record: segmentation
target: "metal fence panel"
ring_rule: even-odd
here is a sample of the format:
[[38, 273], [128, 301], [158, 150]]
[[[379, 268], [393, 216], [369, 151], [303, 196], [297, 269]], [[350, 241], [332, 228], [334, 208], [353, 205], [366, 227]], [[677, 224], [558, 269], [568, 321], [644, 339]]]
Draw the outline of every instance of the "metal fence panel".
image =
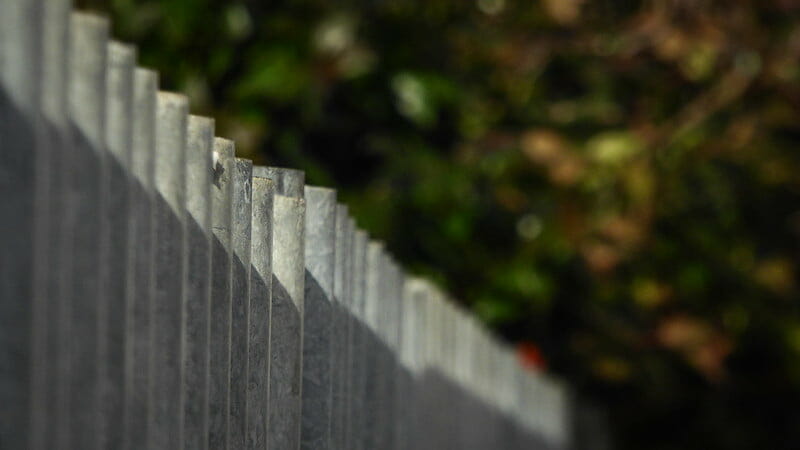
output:
[[214, 120], [189, 115], [187, 97], [158, 91], [157, 73], [135, 67], [136, 49], [108, 39], [109, 23], [98, 16], [70, 12], [69, 0], [0, 0], [0, 168], [0, 195], [5, 211], [0, 235], [0, 447], [13, 449], [86, 448], [340, 449], [605, 448], [603, 415], [587, 411], [562, 382], [542, 374], [524, 372], [512, 351], [432, 283], [409, 276], [381, 243], [358, 230], [347, 206], [328, 188], [307, 186], [301, 170], [257, 166], [235, 156], [234, 142], [214, 137]]

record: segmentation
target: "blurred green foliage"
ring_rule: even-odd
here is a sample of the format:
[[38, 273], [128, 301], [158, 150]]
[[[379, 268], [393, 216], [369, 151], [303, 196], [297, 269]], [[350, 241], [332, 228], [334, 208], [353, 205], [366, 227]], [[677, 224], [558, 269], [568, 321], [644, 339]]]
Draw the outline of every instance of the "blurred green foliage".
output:
[[411, 271], [434, 278], [511, 341], [535, 343], [545, 355], [549, 370], [569, 378], [580, 392], [608, 408], [618, 449], [790, 449], [800, 443], [800, 331], [798, 268], [800, 257], [800, 0], [599, 0], [401, 0], [297, 1], [115, 0], [107, 2], [83, 0], [81, 5], [111, 13], [117, 37], [139, 44], [141, 62], [162, 72], [162, 87], [190, 94], [194, 111], [217, 117], [218, 134], [237, 140], [237, 152], [262, 163], [304, 168], [311, 183], [337, 186], [362, 226], [383, 240]]

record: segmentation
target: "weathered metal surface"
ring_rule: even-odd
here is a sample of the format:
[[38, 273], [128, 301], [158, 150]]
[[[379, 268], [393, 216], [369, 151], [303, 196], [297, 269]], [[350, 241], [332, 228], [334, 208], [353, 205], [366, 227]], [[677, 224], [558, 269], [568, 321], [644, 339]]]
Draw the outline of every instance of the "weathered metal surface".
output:
[[366, 255], [365, 302], [364, 310], [365, 330], [365, 362], [366, 372], [364, 377], [365, 383], [365, 402], [363, 410], [364, 417], [363, 426], [361, 430], [362, 449], [381, 448], [384, 437], [380, 431], [383, 424], [383, 415], [380, 409], [382, 404], [385, 384], [385, 359], [386, 347], [378, 333], [380, 326], [380, 305], [382, 297], [383, 269], [382, 264], [383, 244], [376, 241], [370, 241], [367, 246]]
[[67, 168], [70, 179], [70, 203], [66, 209], [65, 224], [72, 236], [70, 257], [71, 264], [69, 310], [69, 367], [67, 404], [68, 408], [68, 426], [62, 442], [74, 448], [93, 449], [97, 444], [96, 424], [99, 405], [99, 356], [98, 337], [100, 289], [101, 238], [104, 234], [106, 204], [101, 188], [108, 167], [105, 143], [105, 99], [107, 44], [109, 23], [104, 19], [93, 15], [72, 13], [69, 54], [68, 108], [73, 141], [71, 157]]
[[334, 279], [331, 340], [332, 346], [331, 381], [332, 397], [331, 401], [330, 446], [334, 449], [342, 449], [344, 441], [344, 435], [345, 391], [344, 393], [347, 358], [346, 342], [347, 338], [347, 310], [345, 305], [348, 292], [348, 282], [350, 255], [347, 238], [349, 211], [347, 206], [339, 204], [336, 209], [335, 232], [335, 241], [336, 245]]
[[187, 267], [185, 317], [184, 357], [183, 428], [183, 444], [185, 449], [207, 449], [208, 419], [210, 301], [211, 269], [211, 209], [212, 159], [214, 135], [214, 123], [212, 119], [190, 115], [187, 128], [186, 167], [186, 249]]
[[100, 238], [101, 259], [98, 269], [101, 276], [100, 296], [98, 304], [99, 386], [100, 392], [97, 428], [98, 448], [122, 448], [123, 427], [126, 343], [126, 325], [128, 318], [127, 290], [130, 283], [131, 265], [129, 240], [131, 177], [132, 128], [130, 120], [133, 110], [134, 75], [136, 52], [133, 47], [116, 42], [110, 42], [107, 47], [107, 72], [105, 93], [106, 113], [105, 144], [108, 150], [107, 165], [101, 188], [105, 205], [103, 234]]
[[126, 380], [124, 424], [124, 448], [131, 450], [146, 448], [149, 418], [151, 412], [149, 400], [150, 379], [151, 315], [155, 293], [154, 272], [155, 227], [154, 214], [156, 104], [158, 81], [155, 72], [137, 68], [134, 75], [134, 106], [132, 118], [132, 170], [130, 232], [130, 254], [132, 261], [132, 270], [127, 303], [130, 309], [127, 326]]
[[348, 216], [346, 227], [345, 246], [347, 266], [346, 279], [347, 286], [344, 304], [344, 310], [346, 323], [345, 350], [346, 349], [343, 382], [343, 408], [341, 412], [342, 418], [341, 423], [342, 433], [341, 448], [352, 448], [354, 442], [352, 429], [353, 413], [353, 395], [357, 390], [353, 383], [356, 356], [354, 352], [355, 338], [358, 326], [355, 310], [356, 285], [358, 281], [357, 270], [356, 235], [357, 229], [354, 218]]
[[252, 223], [250, 299], [248, 365], [246, 442], [245, 449], [266, 449], [267, 441], [269, 382], [269, 346], [272, 288], [272, 268], [273, 226], [275, 183], [269, 179], [254, 177], [252, 187]]
[[229, 420], [228, 448], [235, 449], [241, 448], [245, 445], [247, 418], [248, 366], [250, 323], [251, 235], [252, 227], [253, 175], [253, 166], [251, 161], [237, 158], [236, 162], [233, 201], [232, 246], [233, 258], [232, 262], [231, 333]]
[[155, 248], [154, 252], [155, 294], [152, 305], [151, 326], [151, 346], [150, 421], [148, 425], [149, 448], [182, 448], [183, 406], [183, 375], [186, 286], [186, 138], [188, 115], [188, 100], [181, 95], [159, 92], [157, 98], [155, 173], [155, 191], [153, 209], [155, 220]]
[[336, 192], [330, 189], [306, 186], [304, 192], [306, 204], [305, 239], [305, 289], [303, 330], [303, 364], [301, 449], [329, 449], [331, 416], [331, 373], [333, 358], [331, 337], [336, 245]]
[[263, 166], [254, 166], [254, 176], [273, 180], [275, 184], [275, 192], [284, 196], [296, 198], [302, 198], [304, 194], [305, 178], [305, 173], [301, 170], [286, 168]]
[[367, 233], [362, 230], [356, 230], [354, 237], [353, 254], [353, 270], [354, 274], [353, 289], [353, 299], [350, 310], [353, 317], [352, 372], [350, 381], [351, 405], [348, 415], [348, 421], [349, 425], [347, 441], [347, 448], [358, 449], [365, 448], [362, 436], [365, 422], [366, 388], [367, 354], [369, 333], [364, 318], [364, 312], [366, 288], [366, 252], [368, 240]]
[[269, 436], [269, 448], [295, 449], [299, 447], [302, 374], [302, 319], [304, 312], [304, 229], [305, 201], [301, 199], [276, 195], [274, 210], [272, 305], [270, 353]]
[[209, 381], [208, 400], [209, 404], [208, 441], [208, 448], [219, 449], [227, 449], [230, 375], [232, 282], [232, 231], [234, 190], [246, 185], [246, 180], [240, 179], [237, 175], [234, 146], [232, 141], [216, 137], [214, 141], [212, 192], [212, 242], [211, 293], [209, 339]]

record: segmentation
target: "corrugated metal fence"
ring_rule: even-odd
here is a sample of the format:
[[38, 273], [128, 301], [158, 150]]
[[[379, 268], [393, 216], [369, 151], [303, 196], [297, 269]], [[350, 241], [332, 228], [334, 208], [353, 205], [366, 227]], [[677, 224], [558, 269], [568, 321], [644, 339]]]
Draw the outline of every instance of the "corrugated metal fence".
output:
[[189, 114], [187, 98], [158, 90], [158, 74], [136, 66], [136, 48], [111, 40], [106, 19], [71, 11], [69, 0], [0, 0], [0, 396], [0, 449], [528, 449], [564, 449], [574, 447], [574, 400], [561, 382], [519, 368], [513, 354], [472, 317], [426, 281], [407, 276], [383, 246], [357, 227], [334, 190], [306, 185], [302, 171], [258, 166], [235, 156], [234, 142], [214, 136], [214, 120]]

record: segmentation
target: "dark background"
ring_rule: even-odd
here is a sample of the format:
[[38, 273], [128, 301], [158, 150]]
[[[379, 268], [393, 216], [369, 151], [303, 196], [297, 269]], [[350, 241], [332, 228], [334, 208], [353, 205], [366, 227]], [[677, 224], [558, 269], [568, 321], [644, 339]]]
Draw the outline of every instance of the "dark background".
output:
[[582, 395], [607, 409], [617, 449], [787, 449], [800, 447], [800, 300], [797, 277], [800, 247], [800, 0], [667, 0], [643, 2], [619, 0], [368, 0], [332, 1], [83, 0], [80, 6], [112, 15], [115, 36], [139, 46], [141, 64], [160, 70], [163, 88], [189, 94], [193, 112], [217, 118], [218, 135], [235, 139], [238, 153], [259, 163], [304, 168], [310, 183], [336, 186], [363, 228], [383, 240], [411, 272], [431, 277], [519, 348], [523, 363], [567, 378]]

